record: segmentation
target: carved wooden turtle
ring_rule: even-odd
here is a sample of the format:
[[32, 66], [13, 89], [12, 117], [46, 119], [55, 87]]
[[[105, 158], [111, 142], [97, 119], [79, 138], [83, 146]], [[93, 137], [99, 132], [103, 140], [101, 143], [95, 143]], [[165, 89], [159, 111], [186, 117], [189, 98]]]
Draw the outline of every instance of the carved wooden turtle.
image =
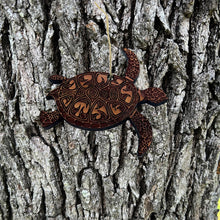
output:
[[47, 95], [46, 99], [55, 99], [58, 109], [57, 111], [49, 112], [41, 111], [40, 116], [40, 120], [43, 127], [48, 129], [64, 119], [73, 126], [83, 129], [90, 130], [100, 130], [112, 128], [124, 122], [129, 119], [136, 130], [139, 138], [138, 156], [142, 156], [150, 145], [152, 141], [152, 129], [150, 124], [146, 118], [137, 111], [137, 105], [144, 103], [156, 106], [160, 105], [167, 101], [167, 96], [160, 88], [149, 88], [145, 90], [140, 90], [135, 87], [134, 83], [139, 74], [139, 63], [135, 54], [128, 49], [124, 49], [128, 61], [128, 65], [125, 73], [125, 77], [114, 75], [112, 80], [108, 79], [109, 74], [104, 72], [87, 72], [68, 79], [59, 75], [53, 75], [49, 78], [51, 82], [57, 84], [61, 83], [59, 87], [53, 90]]

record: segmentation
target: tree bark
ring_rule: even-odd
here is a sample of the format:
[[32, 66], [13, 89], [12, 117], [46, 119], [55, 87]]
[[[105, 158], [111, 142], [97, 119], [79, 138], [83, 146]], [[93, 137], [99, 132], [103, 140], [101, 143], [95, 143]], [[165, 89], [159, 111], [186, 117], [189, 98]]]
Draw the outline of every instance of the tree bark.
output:
[[85, 0], [80, 1], [70, 0], [0, 0], [0, 145], [0, 219], [98, 219], [108, 220], [129, 219], [155, 219], [162, 220], [181, 219], [217, 219], [217, 203], [220, 193], [220, 177], [216, 172], [220, 154], [219, 82], [220, 78], [219, 23], [219, 0], [129, 0], [109, 0], [96, 2], [108, 13], [110, 24], [110, 34], [112, 46], [113, 66], [113, 74], [123, 75], [126, 65], [126, 61], [120, 49], [124, 47], [131, 48], [137, 54], [141, 68], [139, 77], [135, 85], [142, 90], [152, 86], [162, 88], [168, 96], [168, 103], [155, 108], [144, 103], [139, 109], [149, 120], [153, 128], [153, 144], [143, 159], [138, 159], [136, 155], [138, 144], [137, 134], [129, 122], [107, 131], [91, 132], [77, 129], [64, 122], [49, 130], [43, 130], [39, 121], [40, 110], [56, 110], [55, 101], [46, 101], [47, 92], [56, 87], [49, 83], [48, 77], [53, 74], [61, 74], [68, 78], [87, 71], [109, 71], [109, 62], [108, 43], [105, 24], [105, 16], [95, 5], [93, 1]]

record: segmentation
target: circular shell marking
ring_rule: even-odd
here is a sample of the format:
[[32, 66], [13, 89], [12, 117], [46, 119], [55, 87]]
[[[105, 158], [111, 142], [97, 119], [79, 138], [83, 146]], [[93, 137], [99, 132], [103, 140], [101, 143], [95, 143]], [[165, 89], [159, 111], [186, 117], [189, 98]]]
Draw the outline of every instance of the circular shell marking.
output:
[[112, 81], [108, 80], [108, 73], [92, 72], [88, 72], [69, 79], [63, 82], [60, 86], [58, 90], [58, 95], [56, 100], [59, 111], [63, 118], [68, 122], [76, 126], [91, 129], [100, 129], [114, 126], [127, 119], [134, 110], [136, 106], [139, 101], [139, 96], [135, 87], [132, 82], [130, 82], [124, 78], [118, 76], [114, 76]]

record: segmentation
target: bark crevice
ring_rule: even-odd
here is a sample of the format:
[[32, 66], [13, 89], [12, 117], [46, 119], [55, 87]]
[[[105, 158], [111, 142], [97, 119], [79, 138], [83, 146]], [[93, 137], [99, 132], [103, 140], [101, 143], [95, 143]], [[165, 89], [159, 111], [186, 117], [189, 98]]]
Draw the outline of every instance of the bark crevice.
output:
[[52, 44], [53, 58], [54, 74], [60, 75], [58, 74], [60, 74], [62, 70], [61, 57], [61, 53], [59, 47], [60, 31], [59, 25], [58, 22], [54, 21], [53, 23], [53, 27], [54, 33], [51, 40], [52, 40]]
[[[4, 189], [3, 189], [7, 197], [6, 200], [6, 210], [4, 210], [0, 209], [2, 210], [2, 218], [5, 219], [9, 219], [9, 220], [13, 219], [13, 215], [10, 199], [10, 192], [8, 188], [8, 180], [6, 168], [3, 166], [0, 167], [1, 170], [2, 178]], [[7, 212], [5, 213], [4, 211], [5, 211]]]
[[15, 96], [15, 90], [16, 92], [14, 81], [16, 80], [14, 77], [12, 69], [12, 55], [10, 39], [10, 24], [7, 18], [4, 19], [3, 27], [1, 31], [2, 33], [1, 40], [3, 56], [4, 65], [3, 67], [5, 71], [6, 69], [6, 74], [7, 75], [3, 76], [3, 81], [5, 85], [5, 88], [4, 88], [10, 100], [13, 100]]

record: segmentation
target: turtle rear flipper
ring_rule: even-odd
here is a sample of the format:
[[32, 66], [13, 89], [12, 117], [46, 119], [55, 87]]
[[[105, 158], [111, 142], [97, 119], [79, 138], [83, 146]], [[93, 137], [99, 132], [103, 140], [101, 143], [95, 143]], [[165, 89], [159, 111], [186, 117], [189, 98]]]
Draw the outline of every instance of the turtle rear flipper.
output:
[[40, 114], [40, 120], [43, 128], [44, 127], [45, 129], [49, 129], [54, 126], [58, 123], [62, 121], [63, 119], [60, 114], [59, 111], [55, 111], [51, 112], [41, 111]]
[[67, 80], [65, 79], [67, 78], [60, 75], [51, 75], [49, 78], [50, 82], [54, 84], [60, 84], [61, 83], [65, 80]]
[[152, 141], [152, 128], [148, 120], [140, 113], [136, 110], [132, 115], [130, 118], [130, 120], [132, 124], [135, 128], [137, 132], [137, 134], [139, 138], [138, 157], [142, 157], [149, 147]]
[[125, 74], [125, 78], [126, 78], [134, 82], [135, 82], [139, 74], [140, 69], [139, 64], [139, 62], [136, 56], [133, 52], [126, 48], [123, 49], [125, 55], [127, 59], [127, 68]]

